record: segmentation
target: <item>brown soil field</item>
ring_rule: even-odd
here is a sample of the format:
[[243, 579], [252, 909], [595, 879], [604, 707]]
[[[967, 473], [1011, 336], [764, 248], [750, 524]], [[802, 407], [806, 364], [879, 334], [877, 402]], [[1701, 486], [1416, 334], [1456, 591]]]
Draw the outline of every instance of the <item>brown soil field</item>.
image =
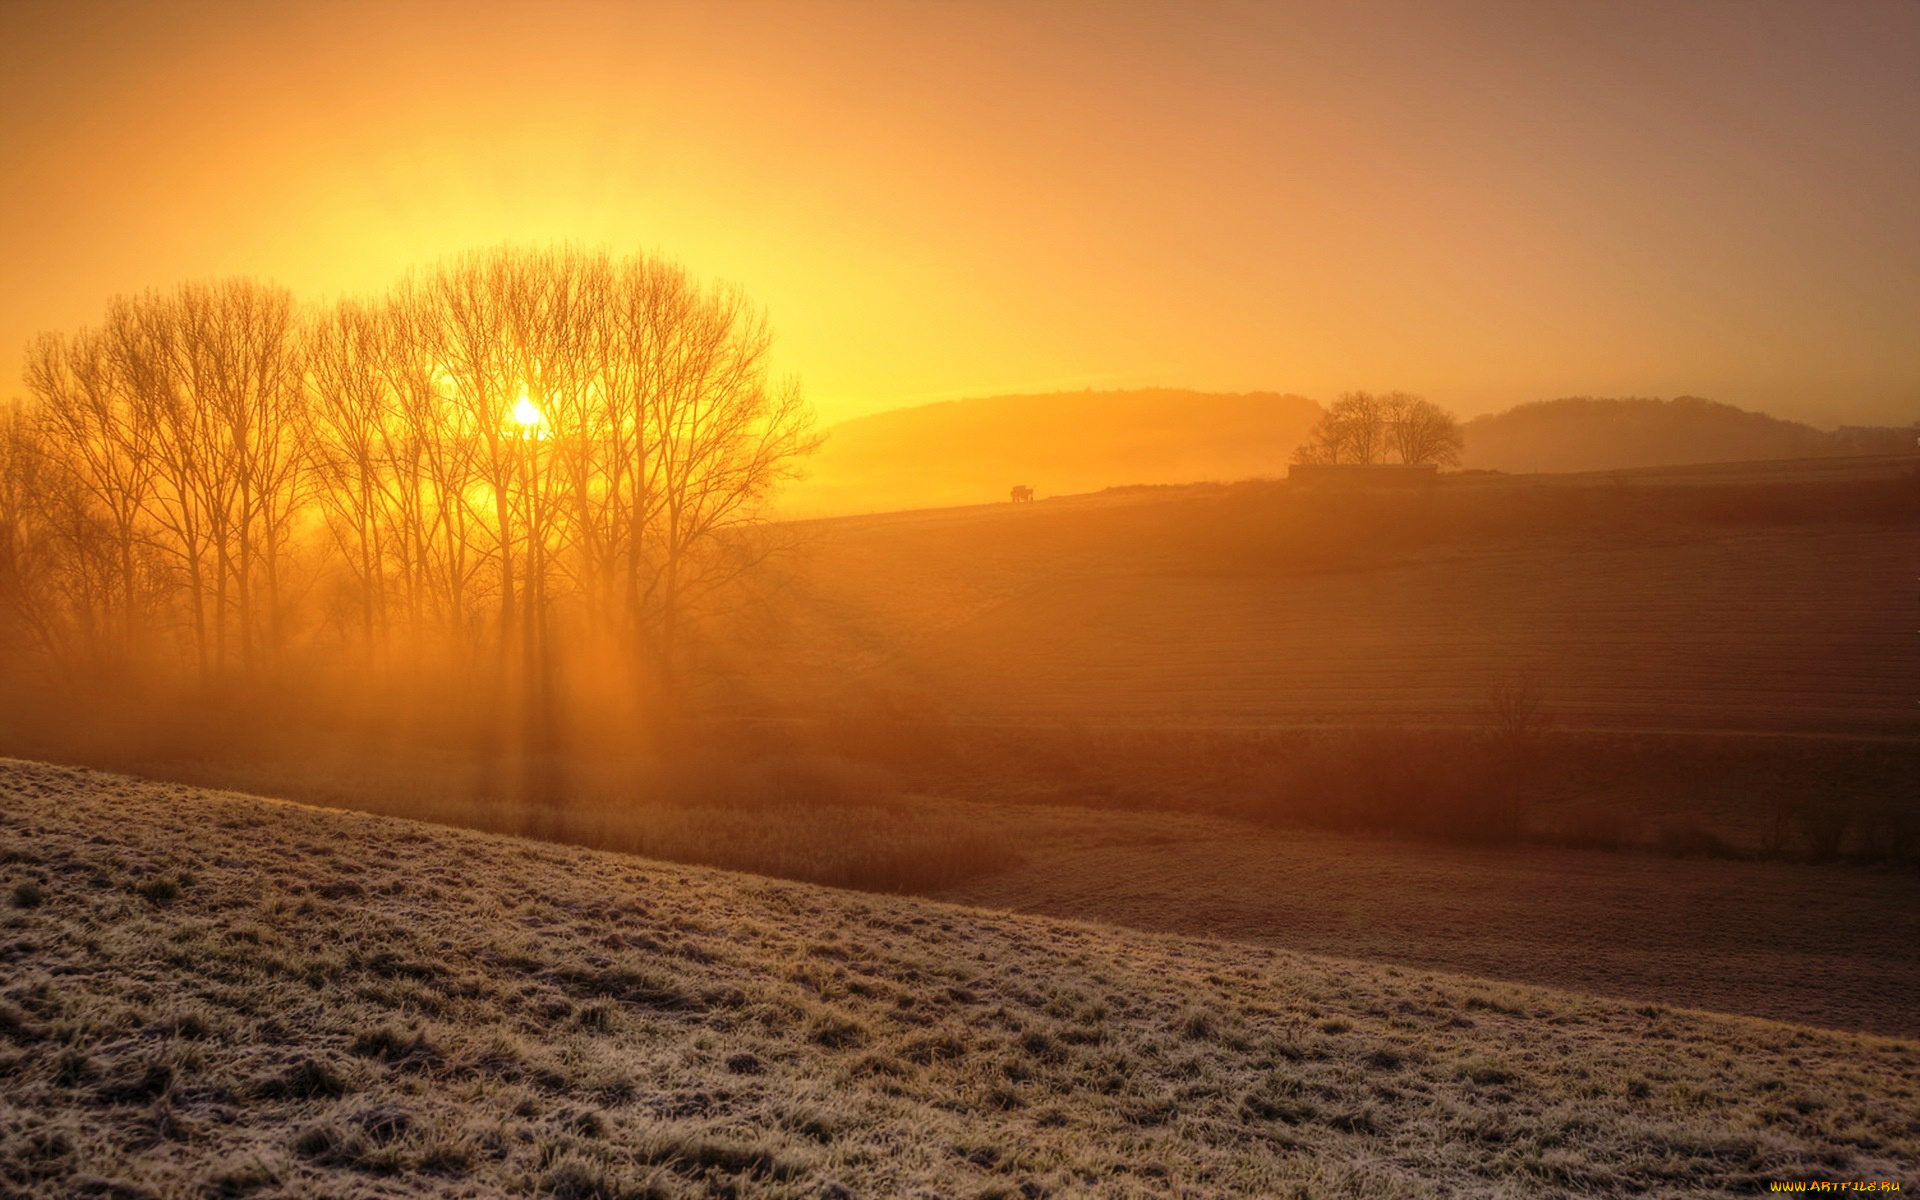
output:
[[1331, 959], [1260, 946], [865, 895], [12, 761], [0, 777], [0, 1188], [29, 1197], [536, 1195], [559, 1197], [1699, 1196], [1752, 1194], [1774, 1180], [1870, 1180], [1920, 1186], [1920, 1043]]

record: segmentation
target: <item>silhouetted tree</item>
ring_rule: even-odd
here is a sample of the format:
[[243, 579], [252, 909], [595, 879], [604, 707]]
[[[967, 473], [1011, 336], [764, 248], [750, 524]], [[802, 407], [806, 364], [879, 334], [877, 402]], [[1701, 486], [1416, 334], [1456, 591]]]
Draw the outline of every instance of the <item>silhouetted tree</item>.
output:
[[[142, 634], [142, 550], [150, 535], [150, 512], [157, 466], [152, 415], [116, 375], [109, 345], [101, 334], [85, 329], [70, 339], [44, 334], [30, 345], [24, 379], [37, 402], [38, 431], [32, 442], [40, 460], [36, 484], [42, 513], [68, 551], [67, 567], [78, 571], [81, 558], [110, 557], [112, 577], [97, 580], [99, 587], [68, 588], [75, 602], [88, 595], [100, 604], [100, 632], [112, 645], [99, 647], [117, 661], [130, 653]], [[88, 626], [95, 622], [89, 604], [68, 614]]]
[[1432, 463], [1451, 466], [1458, 465], [1465, 442], [1458, 421], [1447, 411], [1422, 397], [1395, 391], [1380, 400], [1386, 427], [1386, 441], [1402, 463], [1411, 464]]
[[409, 492], [418, 497], [418, 481], [409, 477], [393, 450], [401, 410], [390, 384], [388, 320], [380, 309], [349, 300], [311, 321], [306, 333], [307, 441], [317, 482], [316, 495], [356, 585], [361, 638], [365, 646], [384, 650], [388, 633], [387, 586], [391, 545], [403, 578], [411, 578], [413, 534], [404, 517]]
[[1373, 464], [1386, 447], [1386, 414], [1380, 398], [1368, 392], [1357, 391], [1344, 394], [1334, 401], [1310, 430], [1308, 440], [1294, 452], [1294, 461], [1304, 463], [1341, 464]]
[[699, 284], [672, 263], [572, 251], [500, 249], [453, 258], [406, 279], [384, 296], [302, 315], [284, 290], [242, 279], [114, 299], [99, 327], [34, 342], [26, 374], [31, 404], [0, 422], [0, 607], [61, 659], [111, 660], [134, 643], [177, 646], [210, 682], [282, 662], [297, 587], [316, 577], [336, 607], [302, 626], [337, 631], [371, 660], [393, 666], [397, 644], [419, 670], [427, 647], [459, 673], [485, 663], [485, 695], [518, 696], [529, 713], [546, 713], [558, 654], [569, 638], [625, 664], [657, 698], [673, 699], [677, 648], [691, 613], [763, 554], [766, 542], [753, 534], [766, 497], [816, 443], [799, 390], [769, 377], [767, 321], [736, 289]]
[[310, 461], [303, 439], [305, 430], [294, 304], [289, 291], [248, 280], [181, 287], [171, 307], [179, 326], [182, 361], [175, 364], [201, 413], [202, 454], [215, 482], [208, 498], [224, 577], [233, 583], [232, 611], [243, 670], [251, 675], [262, 663], [277, 660], [284, 634], [281, 588], [293, 516], [307, 498]]
[[23, 404], [0, 405], [0, 634], [9, 645], [22, 649], [27, 641], [49, 651], [57, 648], [52, 623], [59, 614], [49, 595], [51, 574], [58, 562], [45, 516], [47, 493], [46, 464], [38, 428]]
[[1458, 465], [1464, 441], [1456, 418], [1420, 396], [1397, 392], [1381, 396], [1361, 391], [1343, 394], [1333, 402], [1309, 431], [1308, 440], [1294, 451], [1293, 461], [1304, 464], [1345, 464], [1366, 465], [1381, 462], [1390, 453], [1406, 464], [1434, 463]]

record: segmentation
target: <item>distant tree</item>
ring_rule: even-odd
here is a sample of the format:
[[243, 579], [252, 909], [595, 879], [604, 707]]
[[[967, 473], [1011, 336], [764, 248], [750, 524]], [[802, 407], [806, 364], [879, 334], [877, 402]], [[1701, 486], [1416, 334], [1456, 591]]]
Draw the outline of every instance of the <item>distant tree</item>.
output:
[[1406, 464], [1432, 463], [1458, 465], [1464, 443], [1458, 421], [1445, 410], [1419, 396], [1398, 392], [1381, 395], [1357, 391], [1343, 394], [1331, 404], [1293, 456], [1295, 462], [1305, 464], [1346, 464], [1367, 465], [1385, 461], [1390, 453]]
[[1553, 715], [1545, 705], [1542, 689], [1532, 674], [1524, 672], [1496, 680], [1488, 687], [1479, 713], [1494, 740], [1509, 745], [1532, 743], [1553, 726]]
[[1492, 681], [1486, 692], [1479, 712], [1484, 724], [1490, 771], [1483, 784], [1485, 812], [1491, 823], [1487, 831], [1508, 838], [1519, 836], [1525, 825], [1527, 812], [1541, 787], [1543, 769], [1547, 766], [1545, 737], [1554, 724], [1554, 714], [1546, 705], [1542, 689], [1532, 674], [1525, 671]]
[[1370, 464], [1376, 462], [1386, 447], [1386, 414], [1381, 399], [1369, 392], [1357, 391], [1344, 394], [1334, 401], [1310, 430], [1308, 441], [1295, 451], [1294, 460], [1300, 463], [1345, 464]]
[[1459, 465], [1464, 445], [1464, 438], [1459, 423], [1453, 415], [1425, 398], [1395, 391], [1381, 400], [1388, 444], [1405, 464], [1433, 463], [1451, 466]]

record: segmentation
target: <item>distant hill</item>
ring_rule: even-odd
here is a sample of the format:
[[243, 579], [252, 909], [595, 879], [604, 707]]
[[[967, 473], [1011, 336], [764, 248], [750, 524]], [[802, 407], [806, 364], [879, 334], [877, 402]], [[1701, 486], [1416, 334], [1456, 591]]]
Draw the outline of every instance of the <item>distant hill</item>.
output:
[[1466, 423], [1464, 467], [1519, 472], [1568, 472], [1851, 454], [1900, 453], [1914, 449], [1912, 430], [1847, 426], [1833, 432], [1693, 396], [1670, 399], [1576, 397], [1524, 404], [1505, 412], [1478, 417]]
[[808, 465], [808, 479], [791, 490], [782, 507], [799, 516], [1004, 501], [1013, 485], [1030, 484], [1041, 497], [1098, 490], [1116, 485], [1174, 483], [1284, 475], [1289, 457], [1321, 410], [1311, 399], [1274, 393], [1215, 394], [1169, 389], [1091, 391], [965, 399], [889, 411], [846, 421], [829, 428], [827, 442]]

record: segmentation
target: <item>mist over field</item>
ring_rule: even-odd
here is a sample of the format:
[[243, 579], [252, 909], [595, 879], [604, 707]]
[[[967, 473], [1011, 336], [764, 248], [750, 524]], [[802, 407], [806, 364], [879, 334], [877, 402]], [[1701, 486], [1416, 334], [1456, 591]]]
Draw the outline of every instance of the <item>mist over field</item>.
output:
[[810, 516], [975, 504], [1006, 498], [1023, 480], [1051, 495], [1078, 494], [1134, 484], [1227, 481], [1285, 475], [1288, 454], [1321, 414], [1320, 406], [1303, 397], [1270, 394], [1216, 395], [1169, 389], [1085, 392], [979, 398], [902, 408], [829, 426], [802, 479], [782, 497], [782, 506], [795, 515]]
[[[1304, 397], [1268, 393], [1218, 394], [1162, 388], [1114, 391], [1113, 390], [980, 397], [902, 408], [832, 424], [802, 478], [781, 497], [782, 510], [798, 517], [976, 504], [1007, 498], [1009, 486], [1028, 480], [1043, 495], [1073, 495], [1132, 485], [1226, 482], [1287, 476], [1291, 455], [1323, 413], [1322, 405]], [[1464, 469], [1520, 474], [1600, 472], [1634, 468], [1909, 453], [1920, 436], [1910, 427], [1852, 425], [1826, 429], [1696, 397], [1668, 399], [1579, 397], [1537, 401], [1474, 417], [1462, 425]]]
[[1549, 7], [1526, 3], [730, 4], [16, 3], [0, 14], [0, 734], [0, 1199], [976, 1200], [1723, 1196], [1920, 1189], [1920, 270], [1919, 7], [1901, 0]]

